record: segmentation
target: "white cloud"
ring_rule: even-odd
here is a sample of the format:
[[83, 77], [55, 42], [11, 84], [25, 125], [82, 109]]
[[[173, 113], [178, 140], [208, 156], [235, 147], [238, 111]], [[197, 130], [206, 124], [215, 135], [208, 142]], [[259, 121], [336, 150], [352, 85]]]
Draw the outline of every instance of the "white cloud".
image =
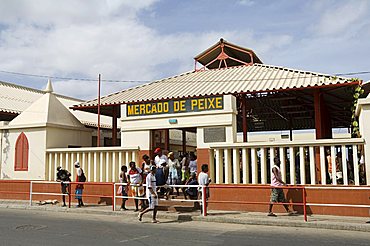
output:
[[369, 13], [369, 2], [365, 0], [360, 0], [356, 1], [349, 1], [339, 2], [344, 4], [334, 5], [333, 1], [330, 5], [321, 5], [318, 9], [323, 11], [322, 15], [318, 22], [314, 24], [313, 30], [320, 35], [340, 35], [346, 33], [352, 29], [357, 30], [363, 23], [367, 19], [363, 18]]
[[[78, 1], [74, 0], [64, 1], [11, 1], [0, 2], [0, 24], [5, 25], [5, 29], [0, 30], [0, 69], [4, 70], [35, 74], [42, 74], [69, 77], [85, 77], [96, 78], [100, 72], [104, 79], [127, 80], [148, 80], [159, 79], [164, 76], [173, 75], [193, 69], [193, 57], [218, 41], [221, 36], [231, 42], [267, 53], [272, 49], [284, 46], [291, 42], [291, 38], [286, 35], [267, 36], [262, 38], [255, 36], [252, 30], [236, 31], [213, 31], [193, 33], [189, 32], [163, 35], [141, 23], [137, 16], [140, 11], [150, 9], [156, 1], [152, 0], [144, 1]], [[54, 81], [54, 88], [57, 93], [88, 99], [95, 98], [97, 94], [96, 83], [76, 81]], [[130, 83], [103, 83], [102, 96], [134, 85]]]
[[251, 6], [255, 4], [256, 3], [252, 0], [238, 0], [237, 3], [241, 5], [247, 6]]
[[[311, 11], [321, 14], [310, 33], [303, 27], [301, 37], [284, 27], [273, 33], [258, 33], [257, 27], [249, 28], [243, 24], [242, 28], [233, 26], [225, 30], [210, 28], [205, 31], [179, 32], [171, 34], [163, 34], [144, 24], [139, 18], [140, 11], [147, 10], [151, 11], [155, 1], [38, 1], [0, 1], [0, 25], [6, 27], [0, 30], [0, 70], [68, 77], [96, 78], [100, 72], [104, 79], [127, 80], [154, 80], [188, 71], [193, 69], [193, 62], [192, 58], [218, 41], [221, 37], [230, 42], [253, 49], [265, 63], [328, 73], [335, 73], [368, 70], [370, 52], [365, 41], [370, 39], [370, 27], [369, 18], [364, 15], [369, 8], [367, 2], [341, 2], [329, 9], [330, 4], [322, 4]], [[97, 83], [78, 81], [53, 81], [55, 92], [84, 99], [92, 99], [97, 97]], [[136, 83], [113, 83], [103, 82], [102, 87], [102, 95], [115, 92], [138, 84]], [[150, 14], [157, 15], [153, 10]]]

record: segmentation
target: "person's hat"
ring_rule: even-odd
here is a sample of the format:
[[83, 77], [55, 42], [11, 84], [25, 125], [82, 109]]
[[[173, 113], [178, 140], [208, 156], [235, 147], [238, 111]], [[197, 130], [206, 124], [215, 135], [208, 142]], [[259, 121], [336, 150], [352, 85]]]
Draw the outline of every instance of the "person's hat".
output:
[[57, 171], [59, 171], [63, 168], [60, 166], [59, 166], [57, 167]]
[[152, 171], [156, 170], [156, 166], [155, 165], [151, 165], [150, 167], [150, 171]]
[[169, 157], [174, 154], [172, 153], [174, 152], [169, 152], [167, 156]]
[[80, 164], [77, 160], [74, 164], [75, 167], [78, 168], [80, 167]]
[[161, 150], [160, 148], [156, 148], [154, 151], [154, 153], [158, 153], [162, 151]]

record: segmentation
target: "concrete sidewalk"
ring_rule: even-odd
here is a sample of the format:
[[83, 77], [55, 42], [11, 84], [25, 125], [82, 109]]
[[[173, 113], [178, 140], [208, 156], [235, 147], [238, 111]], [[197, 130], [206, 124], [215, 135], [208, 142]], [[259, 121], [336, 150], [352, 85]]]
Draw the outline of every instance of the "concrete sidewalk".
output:
[[[210, 210], [207, 217], [200, 216], [200, 212], [183, 212], [161, 211], [158, 212], [158, 219], [167, 219], [175, 221], [198, 221], [224, 223], [258, 225], [280, 226], [291, 227], [302, 227], [324, 229], [370, 232], [370, 222], [370, 218], [338, 216], [314, 215], [308, 216], [308, 222], [304, 221], [303, 215], [288, 216], [287, 214], [277, 214], [277, 217], [268, 217], [267, 213], [253, 212], [219, 211], [214, 211]], [[100, 205], [88, 205], [82, 208], [73, 207], [69, 208], [61, 207], [61, 205], [52, 205], [50, 204], [39, 206], [34, 201], [33, 206], [29, 206], [28, 201], [20, 200], [21, 201], [9, 200], [0, 200], [0, 208], [35, 210], [75, 213], [98, 214], [120, 216], [128, 216], [132, 218], [137, 217], [138, 213], [133, 211], [133, 207], [127, 207], [130, 209], [126, 211], [113, 211], [112, 206]]]

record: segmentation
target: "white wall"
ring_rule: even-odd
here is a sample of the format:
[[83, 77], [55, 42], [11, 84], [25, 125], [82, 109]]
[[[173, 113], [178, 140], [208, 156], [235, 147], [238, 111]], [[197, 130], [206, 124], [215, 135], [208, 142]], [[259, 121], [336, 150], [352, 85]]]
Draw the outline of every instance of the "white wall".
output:
[[124, 147], [139, 147], [140, 150], [149, 150], [150, 148], [150, 130], [145, 130], [147, 131], [127, 131], [121, 132], [121, 146]]
[[92, 131], [83, 129], [79, 130], [48, 127], [47, 130], [46, 147], [49, 148], [66, 148], [70, 145], [73, 146], [90, 147], [92, 144]]
[[[205, 144], [203, 138], [203, 130], [205, 127], [226, 126], [226, 141], [232, 143], [236, 141], [236, 116], [237, 112], [236, 107], [236, 100], [234, 96], [230, 95], [224, 95], [224, 108], [221, 110], [216, 110], [197, 112], [186, 113], [166, 114], [143, 116], [136, 116], [126, 117], [126, 105], [121, 106], [122, 117], [121, 118], [121, 132], [122, 130], [121, 139], [122, 147], [132, 147], [133, 145], [138, 146], [142, 149], [149, 149], [150, 141], [150, 130], [155, 129], [169, 129], [180, 128], [197, 127], [197, 148], [204, 148], [210, 145], [209, 144]], [[170, 124], [168, 119], [177, 119], [177, 124]]]
[[360, 99], [356, 110], [356, 114], [359, 118], [359, 129], [363, 139], [365, 140], [364, 151], [366, 170], [366, 178], [367, 184], [370, 184], [370, 123], [369, 125], [370, 119], [370, 95], [365, 99]]
[[2, 158], [1, 162], [2, 166], [1, 173], [1, 179], [24, 179], [28, 180], [32, 179], [43, 180], [45, 177], [45, 152], [46, 144], [45, 146], [46, 133], [39, 128], [32, 128], [30, 129], [23, 129], [23, 131], [26, 136], [28, 140], [29, 146], [28, 167], [28, 171], [14, 171], [15, 151], [15, 147], [18, 136], [21, 134], [22, 130], [15, 129], [3, 130], [2, 145]]

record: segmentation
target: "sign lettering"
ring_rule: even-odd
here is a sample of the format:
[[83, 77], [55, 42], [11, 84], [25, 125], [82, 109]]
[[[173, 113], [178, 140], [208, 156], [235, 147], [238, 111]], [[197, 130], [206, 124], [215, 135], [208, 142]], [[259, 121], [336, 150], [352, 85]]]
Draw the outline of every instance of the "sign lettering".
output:
[[177, 113], [196, 112], [214, 110], [220, 110], [224, 108], [223, 96], [213, 96], [215, 97], [194, 98], [179, 100], [172, 100], [155, 102], [136, 104], [127, 104], [127, 116], [142, 116], [146, 115], [167, 114]]

